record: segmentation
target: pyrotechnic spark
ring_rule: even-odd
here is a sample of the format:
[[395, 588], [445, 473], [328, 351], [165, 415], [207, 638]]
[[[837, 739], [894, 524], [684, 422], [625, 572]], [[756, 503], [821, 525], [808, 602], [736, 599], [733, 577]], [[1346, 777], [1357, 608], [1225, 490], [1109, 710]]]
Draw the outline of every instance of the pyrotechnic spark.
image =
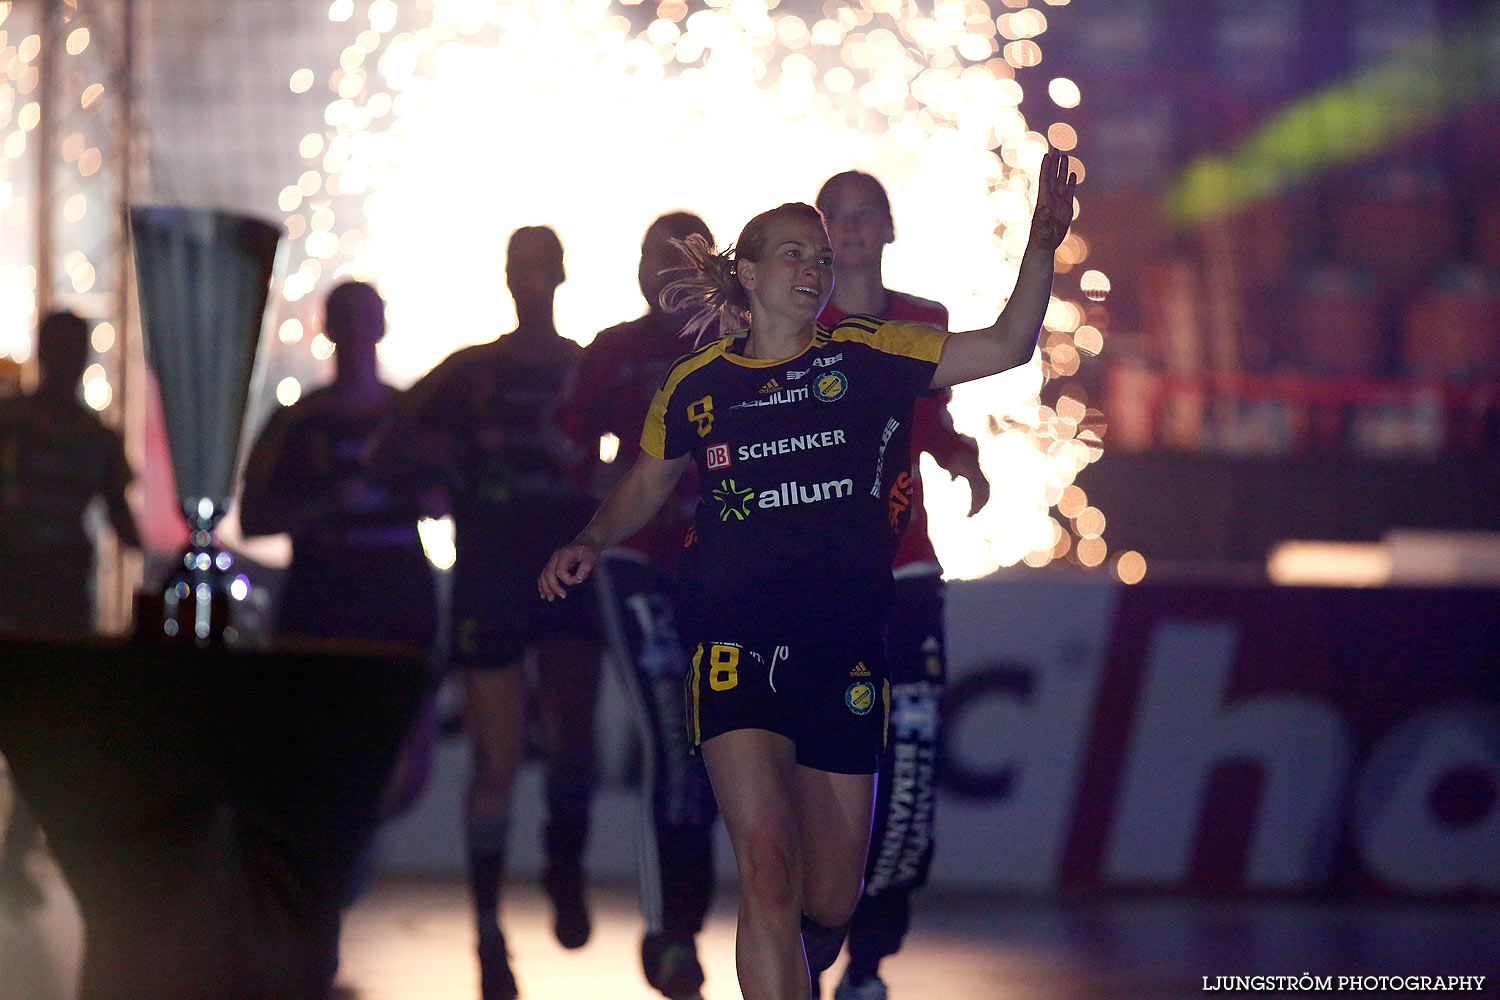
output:
[[[890, 283], [948, 304], [955, 330], [988, 325], [1009, 294], [1027, 236], [1036, 170], [1048, 139], [1026, 124], [1016, 67], [1036, 65], [1048, 18], [1035, 9], [992, 12], [982, 0], [863, 0], [859, 4], [716, 0], [692, 12], [679, 0], [617, 4], [604, 0], [430, 0], [412, 25], [391, 0], [375, 0], [364, 9], [336, 0], [328, 14], [356, 35], [330, 76], [326, 134], [299, 141], [310, 168], [281, 194], [300, 261], [284, 283], [282, 317], [315, 321], [315, 292], [342, 274], [374, 278], [390, 303], [381, 359], [392, 380], [408, 384], [460, 345], [489, 340], [515, 322], [502, 279], [506, 238], [519, 225], [550, 224], [565, 242], [568, 278], [557, 299], [558, 327], [584, 343], [599, 329], [641, 312], [634, 269], [641, 234], [656, 215], [679, 208], [696, 211], [726, 244], [751, 215], [787, 200], [811, 201], [822, 179], [852, 166], [876, 174], [890, 190], [899, 237], [886, 256]], [[977, 437], [994, 492], [988, 508], [969, 520], [967, 489], [931, 468], [926, 478], [934, 542], [951, 576], [974, 577], [1023, 560], [1037, 566], [1069, 551], [1068, 532], [1048, 512], [1078, 471], [1100, 454], [1098, 435], [1038, 402], [1042, 381], [1077, 371], [1085, 307], [1058, 296], [1051, 305], [1039, 359], [1019, 370], [956, 389], [952, 411], [958, 428]], [[1088, 255], [1080, 239], [1069, 246], [1069, 269]]]

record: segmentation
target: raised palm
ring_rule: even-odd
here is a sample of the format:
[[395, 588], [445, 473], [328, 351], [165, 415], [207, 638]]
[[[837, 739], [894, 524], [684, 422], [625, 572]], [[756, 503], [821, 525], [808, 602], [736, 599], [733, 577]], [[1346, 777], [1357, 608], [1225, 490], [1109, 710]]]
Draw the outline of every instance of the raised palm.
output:
[[1056, 249], [1066, 235], [1073, 217], [1073, 205], [1076, 177], [1069, 169], [1069, 156], [1050, 147], [1041, 163], [1038, 181], [1036, 207], [1033, 216], [1029, 241], [1031, 247], [1051, 251]]

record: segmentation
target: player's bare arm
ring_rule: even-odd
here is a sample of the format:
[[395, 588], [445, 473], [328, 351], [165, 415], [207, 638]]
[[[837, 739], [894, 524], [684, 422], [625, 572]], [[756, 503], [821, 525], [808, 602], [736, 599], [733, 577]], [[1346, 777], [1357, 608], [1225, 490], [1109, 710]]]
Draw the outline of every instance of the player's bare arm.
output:
[[589, 575], [603, 550], [628, 538], [645, 526], [667, 500], [676, 484], [691, 462], [689, 454], [665, 461], [641, 451], [630, 470], [604, 500], [588, 524], [571, 543], [555, 551], [541, 572], [538, 582], [538, 595], [547, 600], [566, 597], [566, 588], [583, 582]]
[[1076, 178], [1069, 169], [1069, 156], [1050, 148], [1042, 159], [1028, 245], [1022, 258], [1014, 290], [995, 323], [986, 329], [956, 334], [948, 339], [932, 381], [932, 387], [944, 387], [994, 374], [1029, 362], [1050, 299], [1055, 251], [1066, 235], [1073, 217], [1073, 200]]

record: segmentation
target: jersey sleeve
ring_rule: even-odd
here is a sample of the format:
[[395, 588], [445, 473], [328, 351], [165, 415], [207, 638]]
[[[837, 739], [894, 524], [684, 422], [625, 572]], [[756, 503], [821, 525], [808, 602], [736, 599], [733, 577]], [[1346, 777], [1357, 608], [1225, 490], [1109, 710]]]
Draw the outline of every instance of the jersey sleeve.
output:
[[871, 316], [847, 316], [832, 329], [834, 339], [861, 343], [887, 356], [891, 362], [891, 373], [895, 378], [895, 390], [915, 394], [926, 390], [931, 381], [949, 334], [945, 331], [922, 323], [900, 320], [885, 320]]
[[650, 404], [641, 430], [641, 449], [656, 458], [672, 460], [690, 452], [698, 438], [707, 433], [713, 422], [713, 400], [711, 392], [704, 392], [707, 376], [704, 370], [723, 351], [723, 341], [702, 348], [675, 361]]
[[852, 329], [860, 331], [864, 336], [858, 337], [872, 347], [885, 353], [929, 363], [935, 367], [941, 355], [943, 346], [949, 334], [942, 330], [922, 323], [900, 320], [873, 320], [869, 317], [850, 317], [838, 324], [837, 330]]
[[641, 450], [658, 459], [670, 460], [679, 457], [689, 450], [686, 444], [670, 425], [669, 415], [676, 385], [670, 380], [656, 392], [648, 409], [642, 428], [640, 443]]
[[925, 324], [902, 321], [885, 323], [881, 332], [889, 346], [884, 348], [894, 356], [907, 360], [902, 366], [903, 386], [910, 391], [919, 394], [926, 391], [930, 385], [949, 334], [945, 331]]

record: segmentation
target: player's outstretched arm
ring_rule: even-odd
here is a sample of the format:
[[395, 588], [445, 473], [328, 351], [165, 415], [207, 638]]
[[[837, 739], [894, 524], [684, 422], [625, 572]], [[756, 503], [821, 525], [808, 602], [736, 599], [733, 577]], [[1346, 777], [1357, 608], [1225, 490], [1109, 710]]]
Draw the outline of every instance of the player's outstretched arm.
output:
[[1028, 245], [1022, 257], [1016, 284], [1009, 299], [994, 324], [986, 329], [956, 334], [948, 339], [932, 382], [933, 387], [949, 386], [1017, 367], [1030, 361], [1050, 298], [1055, 251], [1065, 236], [1072, 221], [1075, 178], [1068, 167], [1069, 156], [1049, 148], [1041, 163], [1037, 198]]
[[628, 538], [647, 524], [667, 499], [691, 460], [688, 454], [669, 460], [660, 459], [641, 451], [630, 470], [603, 501], [591, 520], [571, 543], [555, 551], [539, 575], [538, 586], [539, 595], [546, 600], [566, 597], [566, 587], [582, 583], [588, 576], [602, 551]]

